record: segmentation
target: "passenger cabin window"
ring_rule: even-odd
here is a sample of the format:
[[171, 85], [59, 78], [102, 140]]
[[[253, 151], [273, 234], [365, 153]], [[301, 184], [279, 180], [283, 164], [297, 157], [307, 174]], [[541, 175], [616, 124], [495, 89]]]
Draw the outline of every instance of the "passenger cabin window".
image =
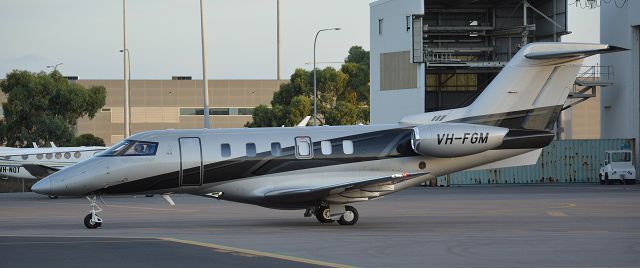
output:
[[323, 155], [331, 155], [332, 153], [332, 145], [330, 141], [322, 141], [321, 144], [321, 151]]
[[252, 157], [256, 156], [256, 147], [255, 143], [247, 143], [246, 146], [246, 154], [248, 157]]
[[306, 141], [300, 141], [298, 144], [298, 152], [300, 156], [309, 156], [310, 154], [309, 143]]
[[62, 154], [60, 153], [56, 153], [55, 156], [56, 159], [61, 159], [62, 158]]
[[342, 142], [343, 148], [343, 153], [349, 155], [354, 153], [354, 149], [353, 142], [350, 140], [345, 140]]
[[281, 144], [278, 142], [275, 142], [271, 143], [271, 155], [274, 156], [280, 156], [282, 153]]
[[224, 157], [230, 157], [231, 155], [231, 151], [230, 144], [226, 143], [222, 144], [221, 145], [221, 156]]
[[51, 153], [47, 153], [46, 156], [47, 159], [52, 159], [53, 155]]
[[23, 160], [27, 160], [28, 159], [28, 155], [23, 155], [21, 156]]
[[75, 158], [80, 158], [81, 157], [81, 153], [79, 152], [75, 152], [74, 155]]
[[37, 154], [36, 157], [39, 161], [40, 160], [43, 158], [43, 154]]
[[64, 156], [66, 160], [67, 159], [70, 159], [71, 157], [71, 156], [70, 152], [65, 152]]
[[302, 136], [300, 137], [296, 137], [295, 139], [296, 151], [296, 157], [302, 159], [309, 159], [313, 157], [313, 147], [312, 149], [313, 144], [310, 137], [306, 136]]

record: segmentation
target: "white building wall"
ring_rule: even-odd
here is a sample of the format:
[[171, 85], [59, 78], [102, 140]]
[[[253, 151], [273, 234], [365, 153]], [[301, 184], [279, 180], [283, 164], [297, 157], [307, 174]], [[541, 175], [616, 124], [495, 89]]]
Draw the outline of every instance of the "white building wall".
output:
[[[425, 76], [425, 64], [419, 64], [417, 71], [417, 88], [390, 90], [380, 91], [380, 53], [407, 51], [412, 51], [412, 30], [407, 31], [407, 25], [406, 16], [424, 13], [424, 7], [423, 0], [380, 0], [370, 4], [370, 92], [371, 111], [370, 118], [372, 124], [387, 123], [393, 123], [397, 122], [406, 115], [423, 113], [425, 105], [425, 94], [424, 90]], [[383, 19], [383, 32], [379, 35], [378, 28], [378, 19]]]
[[601, 132], [602, 138], [634, 138], [636, 142], [636, 167], [640, 167], [638, 159], [640, 155], [639, 147], [640, 131], [640, 51], [639, 45], [640, 31], [640, 1], [627, 1], [623, 8], [619, 8], [612, 4], [604, 4], [600, 6], [601, 12], [601, 42], [630, 49], [629, 51], [607, 54], [601, 56], [602, 65], [613, 65], [615, 74], [614, 84], [602, 90], [601, 109]]

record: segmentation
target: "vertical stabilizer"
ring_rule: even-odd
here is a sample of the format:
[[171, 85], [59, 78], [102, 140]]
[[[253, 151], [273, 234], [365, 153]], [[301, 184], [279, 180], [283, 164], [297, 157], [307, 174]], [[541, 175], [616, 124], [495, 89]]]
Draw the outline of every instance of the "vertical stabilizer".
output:
[[592, 55], [625, 50], [620, 48], [603, 44], [559, 43], [531, 43], [522, 48], [508, 63], [490, 84], [481, 94], [467, 109], [467, 115], [472, 116], [530, 110], [542, 108], [562, 107], [571, 89], [584, 58]]

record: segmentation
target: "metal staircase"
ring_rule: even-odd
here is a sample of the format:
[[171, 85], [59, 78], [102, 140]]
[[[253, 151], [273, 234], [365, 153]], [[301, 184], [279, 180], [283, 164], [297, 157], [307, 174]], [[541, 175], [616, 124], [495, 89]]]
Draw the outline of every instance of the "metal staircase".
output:
[[568, 97], [567, 103], [562, 110], [568, 109], [588, 99], [596, 96], [596, 91], [597, 87], [605, 87], [613, 84], [614, 78], [613, 66], [608, 65], [606, 66], [596, 65], [594, 66], [582, 66], [580, 71], [574, 83], [573, 88]]

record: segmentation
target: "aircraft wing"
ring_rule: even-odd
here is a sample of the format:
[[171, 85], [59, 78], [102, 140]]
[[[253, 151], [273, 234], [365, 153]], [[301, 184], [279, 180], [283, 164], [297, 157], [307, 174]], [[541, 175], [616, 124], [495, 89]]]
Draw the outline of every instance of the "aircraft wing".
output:
[[[347, 203], [360, 201], [364, 201], [377, 198], [391, 192], [399, 190], [395, 185], [405, 181], [427, 175], [427, 172], [412, 173], [374, 172], [341, 172], [340, 176], [349, 177], [347, 181], [319, 186], [306, 187], [301, 186], [269, 191], [264, 194], [265, 198], [272, 202], [276, 203], [280, 200], [298, 200], [301, 202], [322, 199], [336, 203]], [[306, 179], [317, 176], [319, 180], [335, 174], [309, 174], [305, 175]]]
[[23, 165], [22, 165], [30, 174], [39, 180], [52, 174], [60, 170], [60, 169], [43, 165], [29, 164], [25, 164]]

